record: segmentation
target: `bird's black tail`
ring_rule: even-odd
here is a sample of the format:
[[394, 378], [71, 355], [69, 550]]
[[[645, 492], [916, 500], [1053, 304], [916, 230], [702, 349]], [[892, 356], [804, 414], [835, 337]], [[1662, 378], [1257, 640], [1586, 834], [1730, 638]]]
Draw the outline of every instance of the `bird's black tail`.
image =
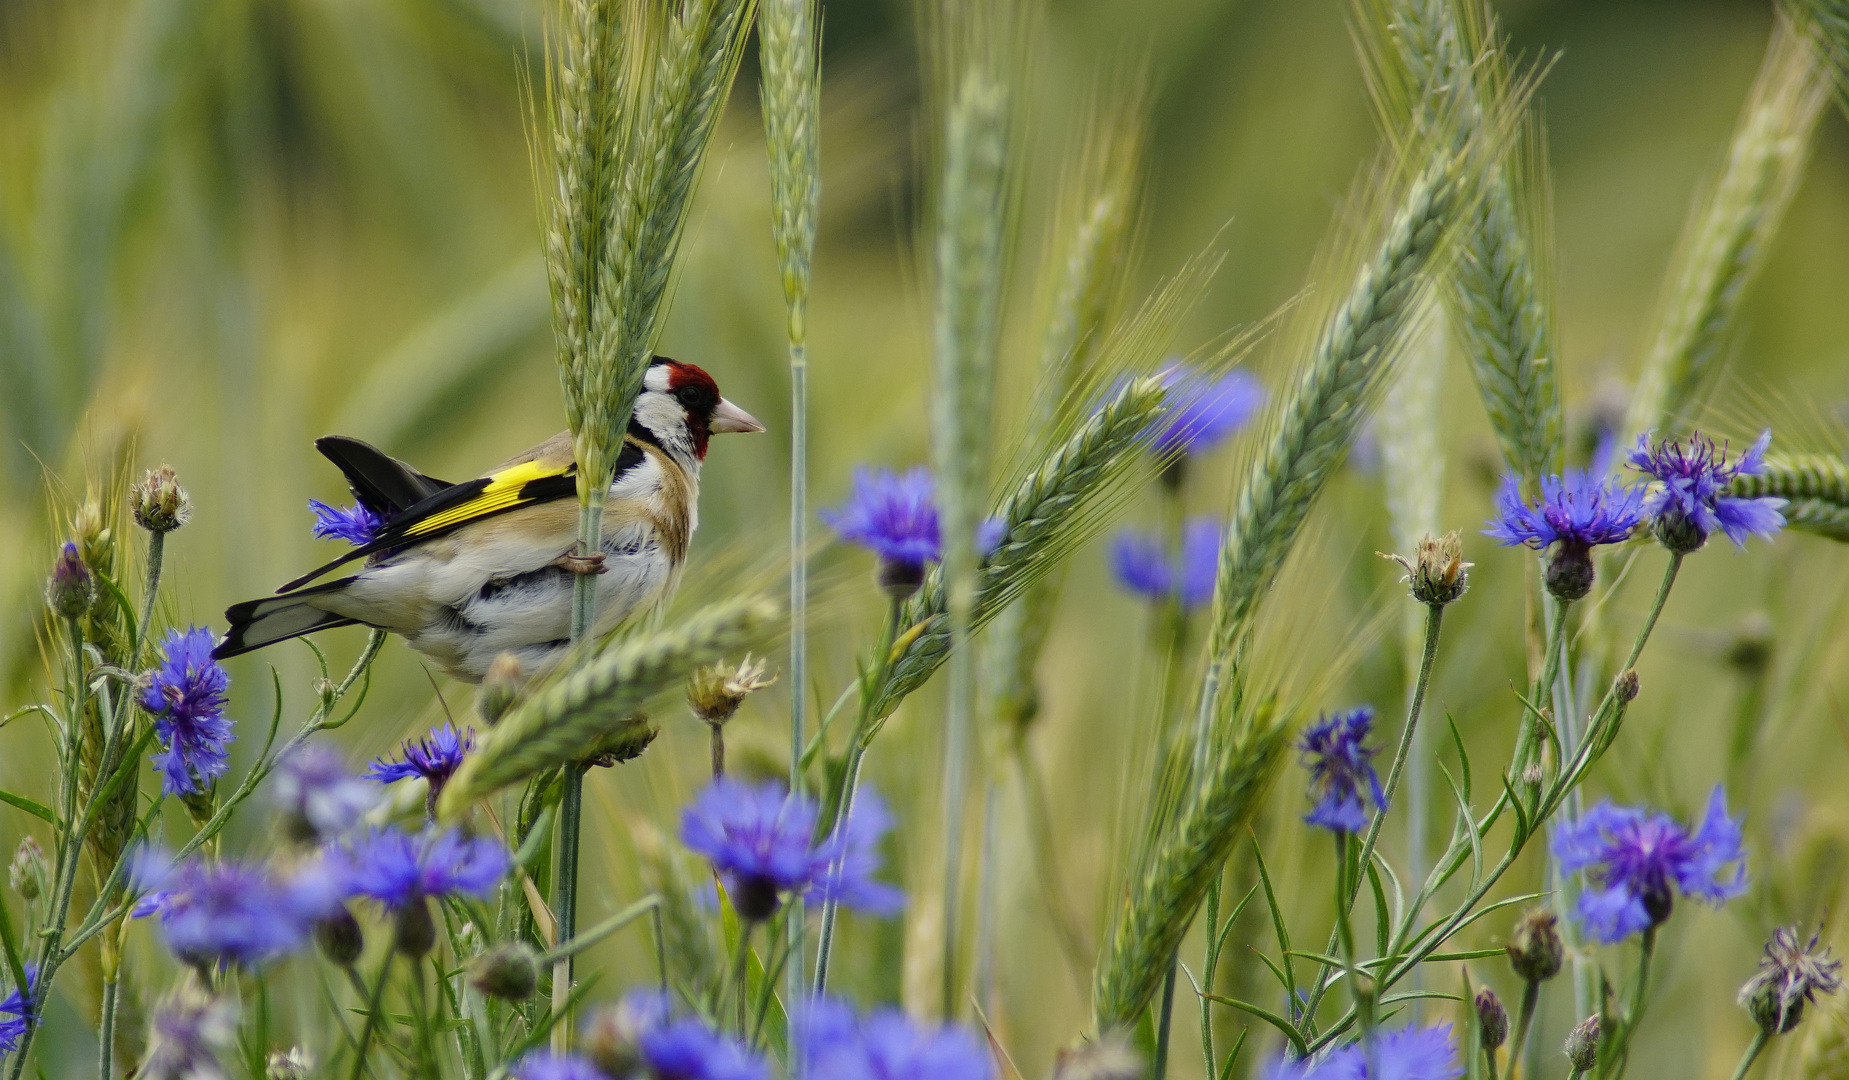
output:
[[215, 659], [222, 659], [246, 653], [268, 645], [324, 629], [355, 624], [356, 620], [323, 610], [308, 603], [308, 597], [341, 590], [356, 579], [351, 577], [295, 592], [232, 605], [225, 613], [230, 629], [212, 653]]

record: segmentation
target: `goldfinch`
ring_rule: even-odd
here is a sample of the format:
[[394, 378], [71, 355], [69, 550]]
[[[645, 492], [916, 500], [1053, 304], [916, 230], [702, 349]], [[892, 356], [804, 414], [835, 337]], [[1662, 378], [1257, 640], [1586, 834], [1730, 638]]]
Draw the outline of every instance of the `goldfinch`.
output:
[[[315, 444], [344, 474], [366, 521], [349, 529], [355, 550], [283, 586], [277, 595], [234, 605], [225, 612], [230, 628], [212, 655], [222, 659], [329, 627], [362, 624], [394, 632], [452, 677], [479, 682], [497, 656], [510, 651], [530, 673], [549, 664], [568, 646], [573, 585], [578, 574], [597, 573], [595, 630], [602, 632], [664, 600], [676, 582], [696, 525], [699, 473], [713, 433], [764, 431], [762, 424], [721, 396], [713, 379], [698, 367], [657, 355], [647, 371], [606, 496], [601, 550], [583, 558], [575, 555], [578, 521], [573, 443], [569, 432], [561, 433], [472, 480], [456, 484], [436, 480], [356, 439], [330, 435]], [[359, 572], [320, 584], [309, 583], [360, 558]]]

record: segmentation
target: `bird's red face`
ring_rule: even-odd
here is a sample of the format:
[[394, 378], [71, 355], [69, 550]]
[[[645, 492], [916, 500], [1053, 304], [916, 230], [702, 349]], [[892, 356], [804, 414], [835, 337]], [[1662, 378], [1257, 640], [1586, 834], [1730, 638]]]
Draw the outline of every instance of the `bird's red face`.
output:
[[763, 425], [744, 411], [722, 397], [714, 379], [697, 365], [658, 357], [653, 365], [645, 382], [645, 390], [663, 392], [680, 407], [696, 453], [703, 459], [707, 452], [709, 435], [714, 433], [761, 432], [765, 430]]

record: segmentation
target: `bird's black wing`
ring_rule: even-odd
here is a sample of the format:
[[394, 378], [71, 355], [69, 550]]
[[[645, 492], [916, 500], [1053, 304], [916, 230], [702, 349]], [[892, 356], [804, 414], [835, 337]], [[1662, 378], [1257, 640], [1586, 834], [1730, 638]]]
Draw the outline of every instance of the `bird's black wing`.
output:
[[315, 441], [316, 448], [341, 470], [356, 498], [370, 510], [389, 518], [455, 485], [424, 475], [405, 462], [391, 457], [366, 442], [345, 436], [326, 436]]

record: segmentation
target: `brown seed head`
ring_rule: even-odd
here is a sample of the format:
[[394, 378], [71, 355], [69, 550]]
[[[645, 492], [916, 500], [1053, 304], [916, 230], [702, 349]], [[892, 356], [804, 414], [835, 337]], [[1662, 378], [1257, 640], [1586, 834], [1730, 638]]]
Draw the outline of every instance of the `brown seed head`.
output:
[[1437, 539], [1427, 534], [1420, 540], [1412, 556], [1379, 554], [1384, 558], [1397, 562], [1408, 572], [1402, 581], [1407, 584], [1414, 599], [1429, 606], [1444, 606], [1460, 598], [1468, 588], [1468, 570], [1473, 564], [1463, 561], [1460, 534], [1454, 530]]
[[131, 488], [130, 503], [133, 516], [139, 526], [153, 533], [166, 533], [184, 526], [190, 518], [192, 508], [188, 494], [178, 483], [173, 469], [165, 463], [149, 471], [140, 483]]
[[762, 659], [755, 660], [748, 654], [736, 665], [719, 662], [700, 669], [688, 677], [686, 690], [689, 706], [702, 720], [711, 725], [723, 725], [732, 717], [750, 694], [775, 682], [776, 675], [764, 679], [766, 664]]

